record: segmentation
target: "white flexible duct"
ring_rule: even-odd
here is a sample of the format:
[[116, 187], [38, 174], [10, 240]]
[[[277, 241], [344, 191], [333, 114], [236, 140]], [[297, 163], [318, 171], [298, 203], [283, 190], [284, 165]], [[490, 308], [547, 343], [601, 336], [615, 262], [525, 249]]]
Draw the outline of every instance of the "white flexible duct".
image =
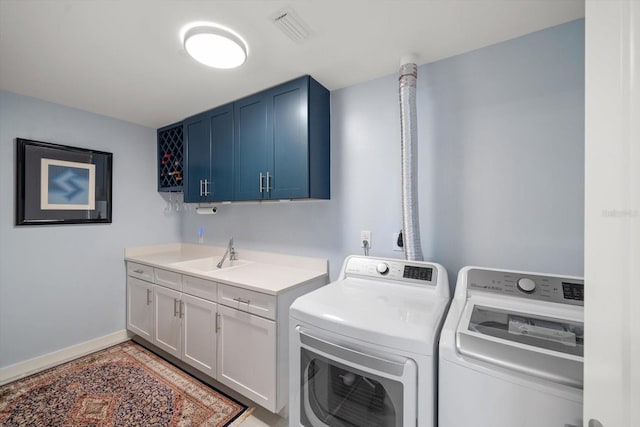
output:
[[417, 66], [413, 57], [402, 59], [399, 76], [399, 84], [401, 131], [402, 179], [403, 244], [406, 260], [422, 261], [423, 257], [420, 239], [419, 216], [418, 212], [417, 169], [417, 127], [416, 96]]

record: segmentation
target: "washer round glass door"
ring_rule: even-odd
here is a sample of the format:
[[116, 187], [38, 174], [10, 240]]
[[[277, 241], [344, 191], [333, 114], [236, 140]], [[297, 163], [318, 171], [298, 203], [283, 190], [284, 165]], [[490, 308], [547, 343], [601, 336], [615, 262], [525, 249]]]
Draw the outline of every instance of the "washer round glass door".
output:
[[300, 420], [302, 425], [312, 427], [403, 427], [413, 421], [415, 424], [416, 410], [416, 391], [415, 387], [417, 375], [416, 366], [414, 360], [398, 357], [388, 360], [301, 334], [300, 365]]

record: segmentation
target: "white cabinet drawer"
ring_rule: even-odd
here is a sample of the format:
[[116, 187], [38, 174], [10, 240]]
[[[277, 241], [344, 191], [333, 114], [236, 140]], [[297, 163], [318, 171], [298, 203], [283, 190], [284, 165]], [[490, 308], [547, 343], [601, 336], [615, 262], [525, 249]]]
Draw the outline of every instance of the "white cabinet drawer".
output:
[[182, 287], [182, 275], [178, 273], [173, 272], [156, 268], [154, 270], [155, 274], [155, 278], [154, 283], [174, 290], [181, 291]]
[[276, 297], [274, 296], [227, 285], [218, 284], [218, 302], [233, 308], [270, 319], [275, 320], [276, 316]]
[[153, 269], [152, 267], [141, 264], [131, 262], [127, 262], [127, 275], [141, 279], [149, 282], [153, 282], [154, 278]]
[[186, 275], [182, 275], [182, 292], [195, 296], [211, 301], [216, 302], [217, 300], [217, 290], [218, 284], [215, 282], [207, 280]]

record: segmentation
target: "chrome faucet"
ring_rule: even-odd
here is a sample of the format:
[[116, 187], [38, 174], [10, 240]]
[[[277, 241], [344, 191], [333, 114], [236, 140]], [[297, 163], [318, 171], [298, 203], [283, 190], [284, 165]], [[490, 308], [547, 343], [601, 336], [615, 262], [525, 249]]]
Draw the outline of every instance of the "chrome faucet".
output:
[[218, 264], [217, 263], [217, 268], [222, 268], [224, 262], [228, 254], [229, 256], [230, 261], [233, 261], [237, 259], [237, 255], [234, 248], [233, 237], [229, 240], [227, 248], [222, 258]]

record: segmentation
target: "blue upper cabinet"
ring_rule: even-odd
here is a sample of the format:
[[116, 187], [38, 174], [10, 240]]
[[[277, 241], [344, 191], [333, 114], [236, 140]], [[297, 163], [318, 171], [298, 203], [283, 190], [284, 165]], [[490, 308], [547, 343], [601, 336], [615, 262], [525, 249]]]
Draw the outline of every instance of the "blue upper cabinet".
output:
[[[180, 148], [180, 159], [159, 149], [159, 159], [172, 167], [180, 164], [180, 170], [161, 171], [161, 177], [170, 176], [167, 185], [175, 191], [184, 188], [184, 200], [189, 203], [229, 201], [281, 199], [330, 199], [330, 92], [309, 76], [305, 76], [186, 119], [180, 124], [172, 125], [158, 130], [159, 148], [162, 131], [163, 140], [171, 141], [180, 139], [180, 144], [184, 143], [184, 179], [182, 179], [182, 148]], [[165, 161], [163, 156], [170, 158], [171, 162]]]
[[233, 200], [233, 107], [229, 104], [192, 117], [184, 121], [185, 149], [184, 201], [192, 203], [197, 202], [228, 201]]
[[184, 123], [185, 147], [185, 159], [184, 202], [198, 202], [205, 201], [205, 184], [211, 181], [210, 171], [210, 157], [211, 153], [210, 132], [209, 124], [207, 120], [207, 115], [203, 113], [185, 120]]
[[210, 126], [211, 138], [211, 184], [209, 190], [209, 201], [229, 201], [233, 200], [234, 188], [234, 154], [233, 150], [234, 142], [234, 115], [233, 106], [230, 104], [215, 109], [210, 112], [208, 118]]
[[268, 115], [267, 109], [268, 101], [265, 93], [260, 93], [241, 100], [234, 103], [235, 125], [235, 191], [234, 200], [258, 200], [263, 198], [264, 190], [266, 188], [267, 152], [270, 148], [269, 137], [267, 129]]
[[330, 199], [330, 118], [329, 92], [311, 77], [305, 76], [236, 102], [234, 108], [236, 119], [235, 162], [236, 184], [235, 200], [294, 199], [312, 198]]

